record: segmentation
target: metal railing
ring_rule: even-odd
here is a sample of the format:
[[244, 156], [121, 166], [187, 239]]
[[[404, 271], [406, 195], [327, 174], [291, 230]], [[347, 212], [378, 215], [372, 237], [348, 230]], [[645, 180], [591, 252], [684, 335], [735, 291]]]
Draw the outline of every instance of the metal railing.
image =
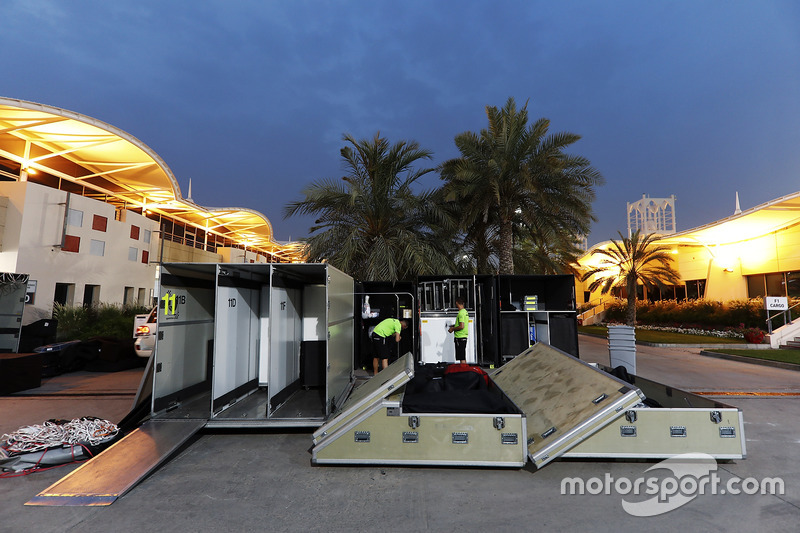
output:
[[588, 318], [593, 317], [602, 312], [606, 310], [607, 302], [601, 298], [598, 302], [593, 304], [592, 300], [589, 303], [592, 307], [577, 316], [579, 323]]
[[[785, 310], [780, 311], [770, 316], [769, 312], [766, 321], [768, 334], [772, 334], [773, 330], [772, 324], [772, 320], [777, 317], [783, 315], [783, 326], [785, 326], [792, 323], [791, 313], [792, 309], [800, 306], [800, 302], [799, 302]], [[788, 316], [788, 323], [787, 320], [787, 314]]]

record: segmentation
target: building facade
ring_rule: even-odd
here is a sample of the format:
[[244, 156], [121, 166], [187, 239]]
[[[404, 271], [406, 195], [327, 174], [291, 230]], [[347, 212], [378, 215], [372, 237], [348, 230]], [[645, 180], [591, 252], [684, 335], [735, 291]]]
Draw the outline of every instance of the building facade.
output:
[[[682, 283], [655, 294], [639, 286], [640, 296], [655, 300], [662, 299], [691, 299], [704, 298], [721, 301], [768, 296], [800, 297], [800, 191], [765, 203], [713, 223], [689, 230], [663, 236], [659, 243], [670, 248], [674, 258], [673, 265], [680, 274]], [[589, 280], [577, 283], [579, 303], [599, 302], [603, 297], [600, 292], [588, 293]], [[578, 262], [583, 270], [598, 263], [599, 258], [592, 255], [593, 250], [610, 246], [609, 241], [594, 245]]]
[[177, 181], [168, 166], [152, 149], [126, 132], [85, 115], [36, 103], [0, 97], [0, 272], [30, 275], [22, 325], [51, 316], [53, 304], [80, 305], [112, 304], [151, 305], [160, 262], [302, 262], [304, 250], [300, 244], [275, 242], [269, 220], [257, 211], [245, 208], [206, 208], [182, 197]]

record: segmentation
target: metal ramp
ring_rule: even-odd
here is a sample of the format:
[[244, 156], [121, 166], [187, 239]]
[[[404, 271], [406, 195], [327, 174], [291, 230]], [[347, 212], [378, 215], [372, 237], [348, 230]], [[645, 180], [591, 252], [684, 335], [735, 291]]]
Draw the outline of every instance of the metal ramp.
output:
[[111, 504], [126, 493], [168, 458], [175, 451], [206, 425], [207, 420], [199, 419], [185, 419], [183, 420], [150, 420], [98, 455], [87, 462], [28, 501], [25, 505], [50, 506], [103, 506]]

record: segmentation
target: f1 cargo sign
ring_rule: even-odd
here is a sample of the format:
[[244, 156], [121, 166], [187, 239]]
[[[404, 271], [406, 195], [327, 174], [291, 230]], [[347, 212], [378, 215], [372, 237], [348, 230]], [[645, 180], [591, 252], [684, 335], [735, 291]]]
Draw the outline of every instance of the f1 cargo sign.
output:
[[765, 299], [765, 308], [768, 310], [788, 310], [788, 297], [771, 297], [767, 296]]

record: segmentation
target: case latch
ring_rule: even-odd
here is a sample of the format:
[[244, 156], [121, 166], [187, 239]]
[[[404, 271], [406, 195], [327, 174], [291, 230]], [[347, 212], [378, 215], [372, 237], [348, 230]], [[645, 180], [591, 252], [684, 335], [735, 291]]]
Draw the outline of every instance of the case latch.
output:
[[415, 429], [419, 427], [420, 425], [420, 420], [418, 416], [409, 416], [408, 419], [408, 424], [410, 428]]
[[500, 430], [504, 428], [505, 426], [505, 422], [503, 417], [495, 417], [493, 420], [493, 425], [495, 429]]
[[671, 426], [670, 429], [670, 437], [686, 437], [687, 435], [687, 428], [684, 426]]
[[452, 444], [468, 444], [468, 433], [464, 432], [452, 432]]
[[418, 443], [419, 441], [418, 432], [403, 432], [402, 435], [402, 442], [405, 443]]
[[501, 433], [501, 445], [518, 445], [518, 433]]

